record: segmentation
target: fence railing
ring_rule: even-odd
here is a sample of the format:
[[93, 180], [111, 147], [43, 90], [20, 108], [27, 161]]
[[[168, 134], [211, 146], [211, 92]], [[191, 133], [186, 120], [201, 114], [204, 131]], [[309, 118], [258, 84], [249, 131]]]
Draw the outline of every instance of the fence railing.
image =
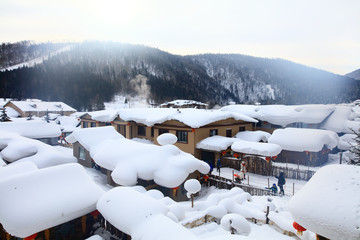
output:
[[225, 189], [230, 189], [234, 187], [238, 187], [242, 189], [246, 192], [247, 192], [253, 196], [273, 195], [275, 195], [269, 190], [249, 185], [241, 184], [243, 183], [234, 182], [230, 179], [225, 178], [219, 176], [211, 175], [208, 180], [206, 184], [209, 186], [214, 186], [218, 188]]
[[294, 169], [285, 167], [272, 166], [272, 175], [275, 176], [279, 176], [280, 172], [284, 172], [286, 178], [301, 180], [304, 180], [308, 181], [315, 173], [315, 171], [307, 170]]

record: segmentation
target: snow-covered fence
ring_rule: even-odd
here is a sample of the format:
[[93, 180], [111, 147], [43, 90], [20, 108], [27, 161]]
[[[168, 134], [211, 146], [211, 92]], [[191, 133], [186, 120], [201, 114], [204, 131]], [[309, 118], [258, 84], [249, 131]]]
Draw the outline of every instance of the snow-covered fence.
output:
[[273, 195], [270, 190], [265, 189], [239, 183], [235, 182], [234, 182], [230, 179], [225, 178], [219, 176], [211, 175], [208, 180], [208, 184], [211, 186], [216, 186], [217, 188], [226, 189], [230, 189], [234, 187], [238, 187], [242, 189], [250, 194], [254, 196]]
[[272, 175], [275, 176], [279, 176], [280, 172], [284, 172], [286, 178], [301, 180], [309, 180], [315, 173], [315, 171], [308, 170], [304, 170], [288, 168], [284, 167], [272, 166]]

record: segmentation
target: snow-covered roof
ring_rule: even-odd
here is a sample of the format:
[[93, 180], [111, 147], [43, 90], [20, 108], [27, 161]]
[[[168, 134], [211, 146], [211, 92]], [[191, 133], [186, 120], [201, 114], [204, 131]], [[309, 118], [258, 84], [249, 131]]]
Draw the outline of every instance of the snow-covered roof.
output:
[[153, 180], [158, 184], [162, 186], [171, 188], [179, 186], [187, 178], [189, 174], [197, 170], [206, 174], [209, 170], [209, 165], [204, 162], [197, 159], [192, 155], [182, 151], [174, 145], [168, 145], [160, 146], [133, 141], [125, 138], [115, 130], [111, 125], [107, 127], [89, 128], [75, 130], [67, 139], [71, 143], [78, 141], [89, 151], [91, 156], [97, 164], [104, 168], [113, 171], [111, 175], [114, 181], [118, 184], [128, 186], [135, 185], [138, 178], [145, 180]]
[[3, 193], [0, 199], [0, 222], [9, 234], [22, 238], [69, 221], [94, 211], [97, 201], [104, 192], [101, 188], [97, 186], [87, 174], [83, 167], [76, 163], [74, 163], [41, 169], [0, 180], [0, 192]]
[[38, 170], [38, 168], [33, 162], [27, 161], [26, 162], [22, 162], [15, 164], [10, 164], [6, 166], [2, 167], [0, 167], [0, 181], [3, 179], [10, 177], [16, 176], [16, 175], [34, 171]]
[[51, 138], [58, 137], [61, 135], [61, 131], [59, 125], [54, 124], [39, 120], [34, 120], [30, 121], [25, 121], [5, 122], [0, 122], [0, 130], [13, 132], [25, 137], [38, 139], [39, 138]]
[[131, 236], [132, 239], [137, 240], [151, 240], [155, 239], [160, 240], [166, 240], [170, 239], [181, 240], [194, 240], [199, 238], [187, 229], [166, 216], [168, 209], [160, 200], [157, 200], [147, 195], [130, 188], [122, 187], [116, 187], [105, 193], [99, 200], [97, 204], [97, 208], [107, 221], [108, 221], [119, 230]]
[[78, 118], [70, 116], [58, 116], [56, 121], [61, 127], [63, 132], [73, 132], [75, 129], [80, 127], [79, 125], [80, 121]]
[[360, 239], [360, 232], [359, 228], [360, 220], [360, 189], [358, 181], [360, 173], [360, 167], [351, 165], [329, 165], [318, 170], [305, 186], [293, 196], [289, 203], [289, 209], [295, 221], [307, 229], [320, 235], [330, 239], [344, 239], [351, 240]]
[[262, 142], [267, 142], [269, 137], [271, 136], [271, 134], [267, 132], [258, 130], [256, 131], [242, 131], [237, 133], [235, 137], [243, 140], [257, 142], [264, 141]]
[[321, 151], [324, 145], [329, 149], [332, 149], [337, 146], [338, 142], [338, 137], [336, 133], [332, 131], [326, 130], [313, 129], [295, 128], [286, 128], [284, 129], [276, 129], [268, 140], [269, 143], [274, 143], [280, 145], [283, 150], [294, 151], [300, 152], [305, 151], [316, 152]]
[[108, 110], [104, 110], [92, 112], [88, 112], [88, 113], [91, 117], [94, 120], [102, 122], [110, 122], [114, 120], [118, 115], [118, 111], [117, 110], [109, 109]]
[[351, 129], [355, 130], [356, 131], [360, 130], [360, 119], [359, 106], [354, 107], [350, 105], [337, 105], [336, 107], [335, 105], [335, 110], [326, 120], [322, 125], [321, 128], [329, 130], [340, 133], [352, 133]]
[[250, 122], [257, 122], [257, 120], [242, 114], [215, 110], [191, 109], [184, 109], [158, 108], [133, 108], [131, 109], [120, 109], [119, 114], [120, 118], [126, 121], [133, 121], [144, 124], [148, 126], [152, 126], [155, 124], [159, 124], [164, 122], [168, 120], [176, 120], [185, 124], [193, 128], [198, 128], [217, 121], [233, 118], [236, 120], [240, 120]]
[[339, 137], [338, 148], [338, 149], [343, 150], [349, 150], [354, 146], [356, 146], [356, 140], [355, 142], [356, 134], [344, 134], [343, 136]]
[[42, 168], [56, 165], [68, 163], [72, 163], [76, 162], [76, 158], [70, 155], [67, 155], [59, 151], [54, 147], [37, 140], [30, 139], [19, 135], [15, 133], [0, 130], [0, 145], [1, 153], [0, 151], [1, 158], [11, 163], [16, 162], [23, 162], [30, 161], [34, 163], [38, 168]]
[[199, 149], [203, 149], [213, 151], [220, 151], [225, 150], [231, 146], [232, 144], [241, 139], [227, 137], [216, 135], [214, 136], [208, 137], [204, 139], [197, 143], [196, 148]]
[[62, 102], [47, 102], [39, 100], [26, 100], [24, 101], [9, 101], [12, 103], [24, 112], [33, 111], [37, 112], [38, 110], [39, 112], [46, 111], [51, 111], [49, 112], [56, 111], [58, 112], [63, 111], [71, 111], [75, 112], [76, 110], [68, 105]]
[[221, 108], [222, 111], [227, 111], [241, 113], [260, 120], [285, 127], [289, 124], [293, 123], [300, 122], [311, 124], [321, 123], [326, 117], [334, 111], [334, 106], [318, 104], [314, 105], [260, 105], [262, 106], [254, 105], [231, 105]]
[[206, 107], [209, 104], [207, 104], [200, 102], [192, 100], [185, 100], [177, 99], [179, 100], [175, 100], [168, 102], [166, 102], [160, 105], [161, 106], [172, 105], [181, 107], [189, 105], [201, 105]]
[[243, 140], [239, 140], [239, 141], [234, 142], [231, 147], [232, 150], [237, 152], [254, 155], [267, 156], [271, 157], [272, 156], [276, 156], [280, 153], [282, 149], [278, 144], [270, 143], [264, 143], [248, 141]]

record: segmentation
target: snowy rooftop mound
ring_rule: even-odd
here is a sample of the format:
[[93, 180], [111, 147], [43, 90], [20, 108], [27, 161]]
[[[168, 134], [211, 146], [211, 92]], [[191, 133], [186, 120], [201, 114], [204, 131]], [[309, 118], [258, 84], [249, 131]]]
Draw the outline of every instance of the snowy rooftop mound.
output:
[[58, 137], [61, 135], [61, 131], [59, 126], [55, 124], [48, 123], [44, 121], [37, 121], [32, 121], [10, 122], [0, 122], [0, 130], [13, 132], [25, 137], [32, 138], [49, 138]]
[[241, 139], [227, 137], [215, 135], [204, 139], [197, 143], [196, 148], [199, 149], [203, 149], [213, 151], [220, 151], [225, 150], [230, 147], [233, 143], [240, 140]]
[[40, 100], [28, 100], [24, 101], [11, 101], [13, 104], [23, 111], [59, 111], [57, 112], [64, 111], [73, 111], [75, 112], [76, 110], [68, 105], [62, 102], [44, 102]]
[[0, 180], [0, 192], [4, 193], [0, 199], [0, 222], [9, 234], [22, 238], [77, 218], [95, 210], [96, 202], [104, 192], [91, 179], [80, 164], [72, 163], [38, 170]]
[[23, 162], [15, 164], [10, 164], [6, 166], [2, 167], [0, 167], [0, 181], [6, 178], [16, 176], [16, 175], [34, 171], [38, 170], [38, 168], [33, 162], [27, 161], [28, 162]]
[[159, 124], [164, 122], [168, 120], [176, 120], [183, 123], [188, 126], [192, 128], [198, 128], [217, 121], [233, 118], [236, 120], [240, 120], [250, 122], [257, 122], [257, 120], [242, 114], [227, 112], [216, 110], [187, 109], [180, 109], [182, 110], [167, 108], [138, 108], [136, 109], [123, 109], [119, 110], [119, 114], [120, 118], [126, 121], [133, 121], [144, 124], [148, 126], [152, 126], [155, 124]]
[[360, 123], [359, 119], [360, 115], [358, 111], [358, 107], [353, 107], [349, 105], [339, 105], [335, 107], [335, 110], [326, 120], [322, 126], [323, 129], [325, 129], [340, 133], [352, 133], [351, 129], [358, 131], [360, 128]]
[[235, 137], [243, 140], [257, 142], [264, 141], [262, 142], [267, 142], [269, 137], [271, 136], [271, 134], [267, 132], [257, 130], [259, 131], [242, 131], [237, 133]]
[[63, 132], [72, 132], [79, 126], [80, 122], [80, 120], [78, 118], [69, 116], [58, 116], [57, 118], [57, 122], [61, 127]]
[[330, 105], [323, 105], [319, 104], [317, 105], [287, 105], [289, 106], [281, 105], [265, 105], [261, 106], [251, 105], [231, 105], [221, 108], [222, 111], [238, 112], [260, 120], [269, 122], [273, 124], [280, 125], [284, 127], [291, 123], [300, 122], [311, 124], [321, 123], [326, 117], [334, 111], [334, 107]]
[[14, 133], [4, 131], [0, 131], [0, 154], [2, 159], [8, 162], [21, 162], [30, 161], [36, 164], [37, 168], [42, 168], [61, 164], [68, 163], [72, 163], [76, 162], [76, 158], [72, 156], [65, 155], [52, 146], [48, 145], [37, 140], [26, 138]]
[[94, 120], [102, 122], [110, 122], [114, 120], [118, 115], [118, 111], [116, 110], [110, 109], [108, 110], [104, 110], [92, 112], [87, 113], [91, 116], [91, 118]]
[[254, 142], [242, 140], [238, 140], [232, 144], [231, 148], [233, 151], [248, 154], [254, 155], [267, 156], [271, 157], [272, 156], [276, 156], [281, 152], [282, 148], [278, 144], [270, 143], [264, 143]]
[[311, 129], [295, 128], [287, 128], [283, 129], [279, 129], [275, 130], [267, 142], [277, 144], [281, 146], [283, 150], [294, 151], [300, 152], [305, 151], [316, 152], [321, 151], [324, 145], [329, 149], [336, 147], [338, 143], [338, 137], [336, 133], [328, 130]]
[[343, 136], [339, 137], [338, 148], [341, 150], [349, 150], [353, 147], [351, 146], [356, 146], [356, 140], [355, 142], [356, 134], [344, 134]]
[[104, 218], [121, 231], [122, 231], [129, 235], [135, 240], [151, 240], [155, 239], [160, 240], [166, 240], [170, 239], [179, 240], [192, 240], [199, 239], [187, 229], [175, 222], [166, 216], [168, 209], [160, 200], [156, 200], [148, 195], [138, 192], [134, 189], [122, 187], [116, 187], [103, 195], [99, 200], [97, 204], [97, 208], [104, 217]]
[[112, 171], [112, 177], [115, 182], [121, 185], [129, 186], [137, 184], [137, 178], [145, 180], [153, 180], [158, 184], [162, 186], [171, 188], [179, 186], [188, 176], [191, 173], [197, 170], [204, 174], [209, 171], [209, 165], [204, 162], [197, 159], [192, 155], [182, 151], [173, 145], [160, 146], [138, 142], [126, 139], [111, 126], [107, 127], [88, 128], [76, 130], [69, 136], [65, 139], [71, 143], [78, 141], [89, 151], [91, 156], [98, 165]]
[[78, 141], [81, 145], [89, 151], [93, 150], [90, 148], [98, 146], [100, 142], [101, 143], [107, 140], [120, 139], [125, 138], [115, 130], [114, 127], [110, 126], [106, 126], [104, 127], [88, 128], [84, 128], [76, 129], [72, 134], [65, 138], [70, 143], [74, 143]]
[[360, 189], [358, 180], [360, 175], [360, 167], [349, 165], [329, 165], [318, 170], [314, 176], [310, 180], [301, 190], [296, 193], [289, 203], [289, 207], [295, 221], [304, 227], [314, 232], [330, 239], [346, 239], [351, 240], [360, 239], [360, 206], [359, 202], [360, 196]]

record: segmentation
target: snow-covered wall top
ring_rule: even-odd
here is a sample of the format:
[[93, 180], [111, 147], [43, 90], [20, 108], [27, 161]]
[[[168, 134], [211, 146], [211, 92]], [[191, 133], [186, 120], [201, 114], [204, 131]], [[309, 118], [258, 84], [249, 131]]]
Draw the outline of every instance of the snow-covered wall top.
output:
[[322, 126], [323, 129], [331, 130], [340, 133], [352, 133], [351, 129], [358, 131], [360, 130], [360, 108], [359, 106], [343, 105], [337, 105], [339, 106], [335, 106], [335, 110], [326, 120]]
[[126, 121], [133, 121], [144, 124], [148, 126], [152, 126], [155, 124], [159, 124], [164, 122], [168, 120], [176, 120], [181, 122], [193, 128], [198, 128], [217, 121], [233, 118], [236, 120], [240, 120], [250, 122], [257, 122], [257, 120], [242, 114], [215, 110], [189, 109], [182, 109], [152, 108], [140, 108], [134, 109], [123, 109], [119, 110], [119, 114], [120, 118]]
[[29, 161], [34, 163], [38, 168], [42, 168], [62, 164], [69, 163], [73, 163], [77, 161], [75, 157], [68, 155], [66, 155], [55, 148], [54, 147], [37, 140], [30, 139], [19, 135], [15, 133], [3, 131], [0, 130], [0, 151], [1, 158], [9, 162], [24, 162]]
[[225, 150], [232, 145], [232, 144], [241, 139], [227, 137], [221, 136], [215, 135], [217, 136], [212, 136], [204, 139], [197, 143], [196, 148], [199, 149], [203, 149], [213, 151], [220, 151]]
[[283, 129], [276, 129], [271, 136], [268, 141], [270, 143], [274, 143], [280, 145], [284, 150], [301, 152], [305, 151], [316, 152], [321, 151], [324, 145], [329, 149], [336, 147], [338, 143], [338, 137], [336, 133], [332, 131], [326, 130], [313, 129], [293, 128], [287, 128]]
[[30, 111], [56, 111], [60, 112], [61, 111], [71, 111], [75, 112], [76, 110], [68, 105], [62, 102], [47, 102], [39, 100], [27, 100], [25, 101], [11, 101], [11, 103], [12, 103], [20, 109], [25, 112]]
[[243, 140], [257, 142], [264, 141], [262, 142], [267, 142], [269, 137], [271, 136], [271, 134], [267, 132], [258, 130], [256, 131], [242, 131], [237, 133], [235, 137]]
[[118, 111], [116, 110], [108, 109], [110, 110], [104, 110], [92, 112], [87, 113], [91, 116], [91, 118], [94, 120], [102, 122], [110, 122], [114, 120], [118, 115]]
[[231, 147], [232, 150], [238, 152], [247, 154], [265, 156], [269, 157], [276, 156], [281, 152], [282, 148], [278, 144], [270, 143], [264, 143], [256, 142], [241, 140], [239, 138], [239, 141], [234, 142]]
[[358, 180], [360, 175], [360, 167], [349, 165], [329, 165], [318, 170], [315, 174], [303, 188], [296, 193], [289, 203], [289, 208], [294, 220], [302, 226], [320, 235], [330, 239], [344, 239], [351, 240], [360, 239], [360, 189]]
[[318, 104], [320, 105], [259, 105], [261, 106], [253, 105], [231, 105], [221, 108], [222, 111], [238, 112], [260, 120], [285, 127], [289, 124], [299, 122], [305, 123], [312, 124], [320, 123], [334, 111], [334, 106], [330, 105], [324, 105]]
[[101, 188], [97, 186], [87, 174], [83, 167], [76, 163], [50, 167], [18, 175], [11, 178], [6, 178], [0, 181], [0, 191], [3, 195], [0, 199], [0, 222], [9, 234], [22, 238], [77, 218], [94, 211], [97, 201], [104, 192]]
[[48, 123], [44, 121], [36, 120], [32, 120], [34, 121], [8, 122], [0, 122], [0, 130], [13, 132], [16, 133], [20, 134], [22, 136], [30, 138], [50, 138], [59, 137], [61, 134], [61, 130], [59, 125]]
[[145, 180], [153, 180], [159, 185], [170, 188], [177, 187], [187, 178], [189, 174], [197, 170], [205, 174], [210, 170], [209, 165], [204, 162], [197, 159], [192, 155], [182, 151], [174, 145], [169, 145], [160, 146], [133, 141], [125, 138], [121, 135], [111, 126], [107, 127], [87, 128], [74, 131], [71, 135], [67, 137], [67, 141], [72, 143], [78, 141], [89, 151], [91, 156], [98, 165], [109, 170], [113, 171], [111, 175], [114, 181], [121, 185], [128, 186], [135, 185], [138, 178]]
[[166, 240], [170, 239], [181, 240], [192, 240], [199, 239], [187, 229], [166, 216], [168, 209], [162, 202], [142, 193], [130, 188], [122, 187], [116, 187], [105, 193], [99, 200], [97, 204], [97, 208], [104, 217], [104, 218], [121, 231], [122, 231], [131, 236], [132, 239], [137, 240], [151, 240], [155, 239], [160, 240]]

